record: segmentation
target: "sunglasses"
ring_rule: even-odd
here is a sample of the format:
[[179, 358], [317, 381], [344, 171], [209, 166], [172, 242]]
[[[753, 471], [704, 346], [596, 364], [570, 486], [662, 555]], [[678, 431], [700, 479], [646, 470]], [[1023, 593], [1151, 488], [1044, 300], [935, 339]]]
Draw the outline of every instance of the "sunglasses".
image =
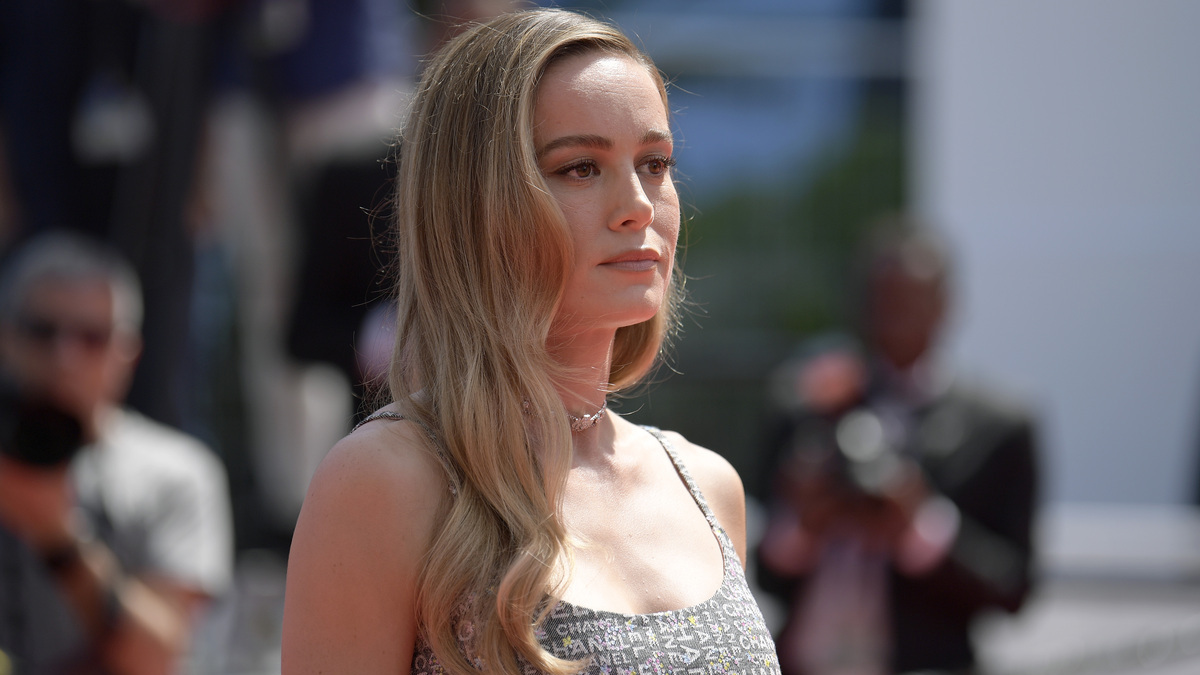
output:
[[61, 341], [71, 341], [89, 351], [100, 352], [110, 345], [114, 328], [110, 325], [90, 325], [84, 322], [67, 322], [34, 315], [27, 315], [20, 318], [17, 322], [18, 331], [25, 339], [42, 347], [48, 347]]

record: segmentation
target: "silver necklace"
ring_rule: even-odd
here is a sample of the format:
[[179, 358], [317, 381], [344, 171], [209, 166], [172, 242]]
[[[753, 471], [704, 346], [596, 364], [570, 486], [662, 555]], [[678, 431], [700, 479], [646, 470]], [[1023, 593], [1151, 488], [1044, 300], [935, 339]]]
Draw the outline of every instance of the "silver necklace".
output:
[[571, 431], [577, 433], [585, 431], [595, 426], [605, 414], [607, 410], [605, 403], [596, 413], [580, 416], [576, 416], [568, 413]]

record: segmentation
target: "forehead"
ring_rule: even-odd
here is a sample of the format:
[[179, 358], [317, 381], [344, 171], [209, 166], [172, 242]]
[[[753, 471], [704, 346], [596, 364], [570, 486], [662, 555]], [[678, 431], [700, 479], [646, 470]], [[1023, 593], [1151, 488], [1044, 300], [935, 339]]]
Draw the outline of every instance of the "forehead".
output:
[[21, 303], [21, 310], [51, 315], [60, 318], [75, 318], [102, 321], [110, 321], [114, 313], [114, 297], [111, 285], [100, 279], [76, 279], [44, 278], [31, 283]]
[[668, 124], [666, 108], [660, 88], [647, 67], [627, 55], [596, 50], [562, 58], [547, 69], [539, 84], [535, 104], [535, 136], [541, 137], [580, 125], [602, 123], [618, 124], [632, 123], [642, 127], [667, 128]]

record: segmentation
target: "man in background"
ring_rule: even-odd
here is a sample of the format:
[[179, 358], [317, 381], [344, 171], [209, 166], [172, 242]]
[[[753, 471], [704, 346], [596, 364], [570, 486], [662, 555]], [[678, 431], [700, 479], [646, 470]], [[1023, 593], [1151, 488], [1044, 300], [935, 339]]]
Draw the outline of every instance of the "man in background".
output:
[[951, 372], [936, 354], [936, 343], [948, 311], [951, 282], [950, 261], [940, 241], [909, 220], [885, 222], [878, 236], [869, 240], [857, 274], [855, 335], [816, 342], [799, 358], [780, 369], [791, 404], [773, 445], [770, 521], [759, 550], [759, 582], [788, 605], [788, 618], [777, 640], [784, 675], [881, 675], [908, 672], [968, 673], [976, 666], [969, 632], [974, 619], [988, 610], [1017, 611], [1031, 588], [1032, 528], [1037, 481], [1035, 425], [1024, 406]]
[[0, 364], [19, 400], [45, 401], [79, 422], [81, 448], [71, 456], [40, 456], [9, 435], [0, 434], [0, 490], [0, 647], [20, 672], [170, 673], [179, 668], [201, 608], [229, 585], [232, 561], [232, 537], [226, 475], [217, 457], [195, 439], [136, 414], [121, 405], [141, 350], [142, 299], [137, 277], [125, 261], [101, 245], [75, 235], [53, 233], [35, 238], [11, 257], [0, 279]]

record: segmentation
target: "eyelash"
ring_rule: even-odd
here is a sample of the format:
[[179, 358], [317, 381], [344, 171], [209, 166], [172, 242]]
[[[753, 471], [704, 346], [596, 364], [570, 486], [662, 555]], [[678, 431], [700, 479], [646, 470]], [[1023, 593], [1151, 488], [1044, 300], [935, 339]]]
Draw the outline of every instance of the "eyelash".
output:
[[[594, 172], [598, 170], [597, 163], [593, 160], [588, 159], [573, 163], [563, 167], [554, 173], [565, 176], [585, 167]], [[660, 157], [648, 158], [642, 165], [657, 162], [663, 164], [663, 170], [658, 173], [652, 173], [653, 176], [661, 176], [665, 174], [678, 163], [673, 157]], [[576, 177], [577, 180], [585, 180], [591, 177], [591, 175], [584, 177]]]
[[677, 162], [673, 157], [656, 157], [647, 160], [647, 163], [654, 162], [659, 162], [663, 164], [663, 170], [658, 174], [653, 175], [662, 175], [668, 173], [672, 168], [676, 166]]
[[569, 174], [581, 169], [587, 168], [594, 172], [598, 169], [596, 162], [589, 160], [582, 160], [563, 167], [554, 173], [580, 180], [585, 180], [591, 177], [591, 174], [585, 177], [569, 176]]

